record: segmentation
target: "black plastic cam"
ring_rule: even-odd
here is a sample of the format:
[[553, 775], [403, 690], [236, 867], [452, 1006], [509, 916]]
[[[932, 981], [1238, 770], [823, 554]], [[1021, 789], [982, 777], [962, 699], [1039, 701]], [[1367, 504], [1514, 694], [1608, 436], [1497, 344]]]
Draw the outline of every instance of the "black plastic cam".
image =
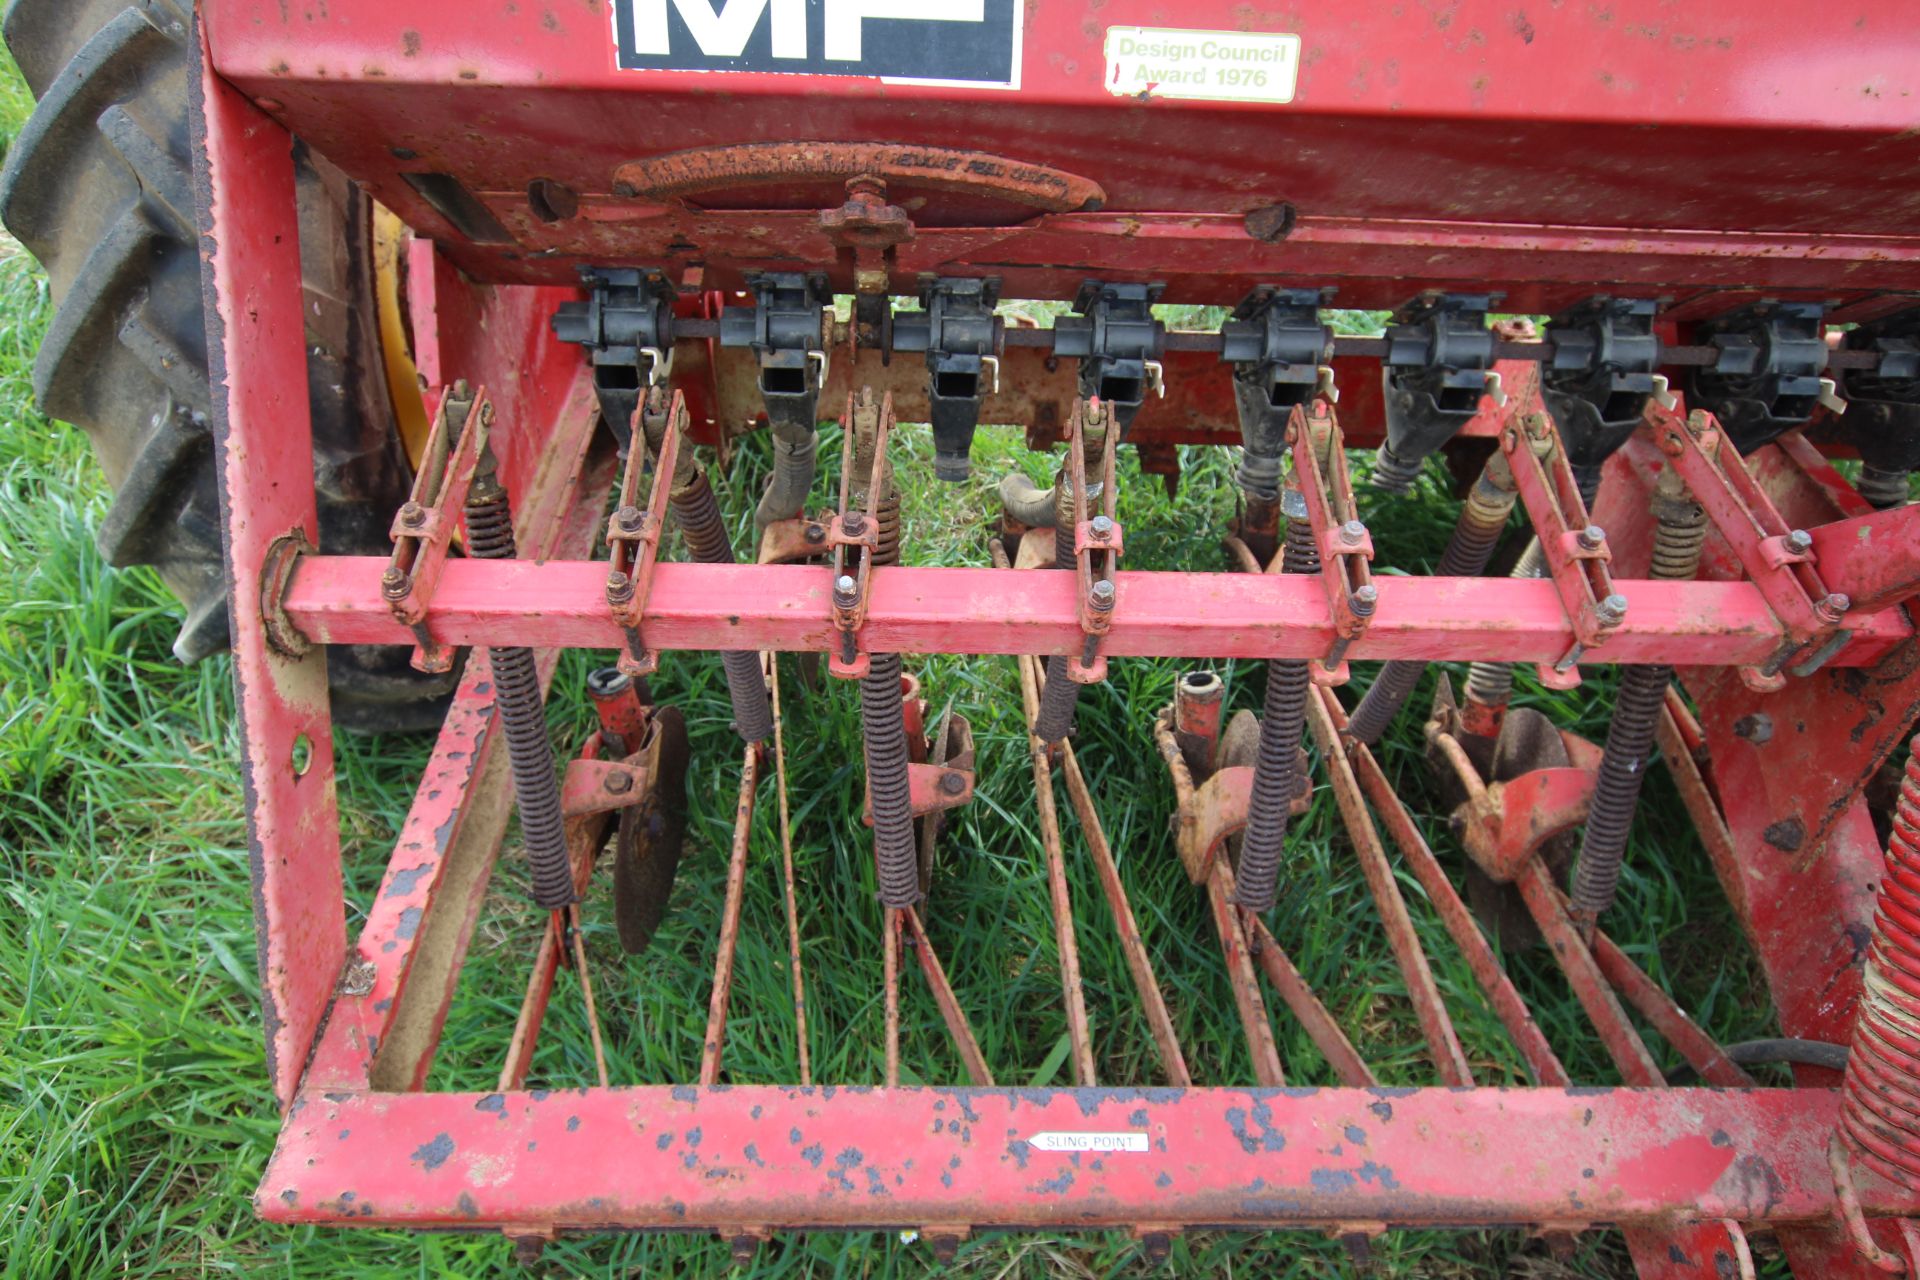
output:
[[1278, 498], [1287, 423], [1294, 407], [1310, 403], [1319, 385], [1321, 370], [1331, 361], [1333, 342], [1332, 328], [1321, 321], [1319, 309], [1329, 298], [1332, 290], [1280, 288], [1262, 285], [1242, 300], [1222, 326], [1221, 359], [1234, 365], [1234, 387], [1244, 446], [1239, 479], [1243, 488], [1261, 498]]
[[998, 356], [1003, 329], [1001, 320], [994, 315], [1000, 288], [1000, 279], [922, 278], [920, 298], [924, 311], [895, 313], [892, 326], [893, 350], [925, 352], [929, 378], [929, 416], [935, 443], [935, 477], [948, 482], [963, 482], [970, 476], [970, 453], [986, 388], [987, 363]]
[[793, 272], [751, 275], [746, 279], [756, 305], [723, 307], [720, 323], [721, 346], [754, 349], [760, 362], [759, 386], [771, 425], [807, 432], [815, 429], [826, 351], [830, 345], [828, 308], [833, 300], [825, 274]]
[[1542, 396], [1558, 427], [1574, 476], [1588, 504], [1593, 501], [1603, 463], [1635, 432], [1656, 386], [1655, 379], [1661, 356], [1660, 342], [1652, 327], [1657, 307], [1656, 301], [1594, 297], [1571, 308], [1548, 322], [1546, 337], [1553, 346], [1553, 359], [1542, 371]]
[[675, 291], [660, 270], [623, 268], [586, 268], [581, 275], [590, 296], [584, 301], [563, 303], [550, 322], [558, 339], [583, 345], [590, 352], [596, 394], [602, 416], [624, 450], [628, 443], [633, 419], [647, 386], [665, 376], [672, 359]]
[[1487, 326], [1489, 310], [1500, 294], [1447, 294], [1421, 296], [1400, 309], [1387, 331], [1388, 347], [1383, 373], [1387, 439], [1380, 452], [1373, 476], [1375, 486], [1397, 492], [1409, 487], [1426, 458], [1446, 444], [1477, 413], [1493, 361], [1495, 337]]
[[1696, 341], [1716, 347], [1719, 356], [1713, 365], [1697, 367], [1690, 378], [1689, 405], [1712, 412], [1741, 455], [1747, 453], [1808, 422], [1821, 396], [1821, 376], [1828, 362], [1823, 304], [1803, 302], [1761, 302], [1704, 323], [1695, 332]]
[[1164, 351], [1165, 325], [1152, 316], [1152, 307], [1164, 290], [1164, 284], [1112, 283], [1089, 280], [1082, 284], [1074, 304], [1075, 315], [1057, 317], [1053, 330], [1055, 355], [1080, 359], [1079, 392], [1083, 398], [1097, 397], [1111, 407], [1124, 438], [1146, 397], [1150, 380], [1149, 364], [1156, 366]]

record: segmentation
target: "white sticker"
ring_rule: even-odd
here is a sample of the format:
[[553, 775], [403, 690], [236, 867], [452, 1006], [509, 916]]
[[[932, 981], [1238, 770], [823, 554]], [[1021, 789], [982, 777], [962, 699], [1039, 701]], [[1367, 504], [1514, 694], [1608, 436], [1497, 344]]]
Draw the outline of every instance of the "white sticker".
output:
[[1298, 80], [1301, 40], [1297, 34], [1208, 31], [1112, 26], [1106, 33], [1106, 88], [1112, 95], [1283, 103], [1292, 102]]
[[1148, 1138], [1144, 1133], [1124, 1132], [1065, 1132], [1049, 1131], [1035, 1134], [1027, 1140], [1031, 1147], [1044, 1151], [1071, 1152], [1147, 1152], [1150, 1148]]

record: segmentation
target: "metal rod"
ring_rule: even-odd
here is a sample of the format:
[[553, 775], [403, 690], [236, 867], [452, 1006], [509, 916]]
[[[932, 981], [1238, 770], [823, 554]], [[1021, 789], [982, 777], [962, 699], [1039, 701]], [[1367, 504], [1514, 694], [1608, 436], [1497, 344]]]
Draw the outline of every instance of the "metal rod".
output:
[[700, 1068], [700, 1083], [707, 1087], [719, 1083], [744, 888], [746, 864], [762, 755], [757, 743], [749, 742], [743, 750], [742, 768], [708, 1018]]
[[1724, 816], [1690, 748], [1682, 717], [1691, 725], [1691, 719], [1677, 689], [1669, 686], [1656, 738], [1663, 759], [1696, 828], [1719, 881], [1738, 919], [1748, 919], [1745, 871], [1734, 850], [1733, 841]]
[[[575, 967], [581, 987], [599, 1083], [602, 1088], [609, 1087], [609, 1076], [585, 947], [577, 900], [565, 909], [566, 927], [571, 933]], [[555, 924], [559, 924], [560, 913], [555, 912]]]
[[883, 971], [885, 1031], [885, 1083], [890, 1089], [899, 1087], [900, 1037], [899, 965], [900, 934], [903, 911], [883, 905]]
[[1592, 954], [1603, 976], [1696, 1071], [1701, 1079], [1714, 1086], [1744, 1088], [1757, 1087], [1758, 1082], [1728, 1056], [1724, 1049], [1683, 1011], [1680, 1006], [1604, 933], [1596, 929], [1591, 942]]
[[1236, 1006], [1245, 1033], [1257, 1083], [1264, 1087], [1283, 1087], [1286, 1081], [1242, 922], [1243, 913], [1233, 905], [1233, 877], [1224, 857], [1214, 860], [1206, 888], [1212, 916], [1220, 938]]
[[1257, 916], [1242, 912], [1242, 920], [1252, 925], [1254, 957], [1268, 981], [1279, 994], [1344, 1084], [1351, 1087], [1377, 1086], [1378, 1080], [1335, 1019], [1305, 980], [1263, 922]]
[[994, 1081], [981, 1049], [926, 932], [923, 921], [916, 908], [907, 908], [901, 913], [911, 930], [911, 941], [918, 961], [973, 1085], [988, 1088], [993, 1087]]
[[806, 1019], [806, 1005], [787, 784], [777, 654], [766, 655], [771, 700], [778, 814], [783, 864], [783, 892], [793, 990], [800, 1082], [803, 1087], [811, 1084], [810, 1059]]
[[1355, 775], [1323, 697], [1310, 697], [1307, 720], [1320, 747], [1339, 808], [1364, 875], [1441, 1079], [1449, 1085], [1472, 1086], [1472, 1074], [1378, 835], [1367, 810]]

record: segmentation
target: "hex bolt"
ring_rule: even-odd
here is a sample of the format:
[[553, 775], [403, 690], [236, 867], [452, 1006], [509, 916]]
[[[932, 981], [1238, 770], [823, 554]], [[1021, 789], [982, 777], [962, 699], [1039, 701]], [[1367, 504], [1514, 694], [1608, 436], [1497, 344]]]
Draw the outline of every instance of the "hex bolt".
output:
[[1090, 523], [1090, 531], [1093, 538], [1099, 541], [1107, 541], [1112, 535], [1114, 528], [1114, 522], [1108, 517], [1104, 515], [1098, 515]]
[[1827, 595], [1815, 604], [1816, 612], [1823, 622], [1836, 625], [1852, 607], [1851, 599], [1847, 594], [1835, 592]]
[[1376, 609], [1379, 595], [1377, 588], [1369, 584], [1356, 589], [1349, 597], [1349, 606], [1355, 617], [1366, 618], [1372, 616]]
[[633, 787], [633, 779], [631, 775], [623, 771], [609, 773], [605, 776], [603, 784], [605, 790], [611, 794], [622, 795], [631, 791]]
[[843, 530], [847, 535], [857, 537], [863, 534], [865, 530], [865, 518], [862, 513], [855, 511], [846, 514], [842, 522]]
[[1736, 736], [1755, 745], [1762, 745], [1771, 740], [1774, 732], [1774, 725], [1771, 717], [1765, 713], [1755, 713], [1737, 718], [1732, 728]]
[[806, 541], [811, 544], [818, 544], [824, 542], [826, 538], [826, 530], [820, 524], [808, 524], [804, 536]]
[[623, 604], [632, 600], [636, 593], [635, 585], [630, 575], [618, 570], [609, 572], [606, 589], [606, 596], [609, 602], [615, 604]]
[[631, 505], [624, 505], [615, 514], [615, 523], [623, 532], [632, 533], [638, 533], [642, 527], [644, 519], [644, 513], [639, 509]]
[[966, 785], [964, 777], [956, 772], [947, 772], [942, 775], [939, 784], [939, 789], [945, 794], [951, 796], [957, 796], [963, 793]]
[[383, 573], [382, 584], [383, 594], [390, 599], [401, 599], [406, 595], [410, 585], [410, 576], [401, 569], [390, 567]]
[[1626, 597], [1617, 593], [1608, 596], [1599, 602], [1596, 608], [1596, 618], [1602, 626], [1614, 626], [1623, 620], [1627, 612], [1628, 604]]
[[1809, 533], [1800, 529], [1795, 529], [1788, 532], [1784, 537], [1783, 541], [1787, 550], [1794, 555], [1805, 555], [1812, 547], [1812, 539]]
[[1577, 536], [1578, 545], [1583, 549], [1589, 551], [1596, 551], [1604, 544], [1606, 536], [1604, 529], [1595, 524], [1588, 524], [1584, 529], [1580, 530]]
[[1115, 604], [1116, 592], [1114, 585], [1111, 581], [1104, 580], [1093, 584], [1090, 595], [1090, 604], [1095, 611], [1106, 612], [1112, 610]]
[[416, 527], [424, 523], [426, 516], [426, 510], [418, 503], [409, 499], [400, 509], [399, 515], [402, 523], [410, 527]]
[[841, 608], [850, 608], [858, 603], [858, 585], [856, 579], [850, 575], [843, 574], [836, 579], [834, 586], [833, 604]]
[[1341, 529], [1341, 538], [1347, 545], [1358, 545], [1367, 537], [1367, 529], [1363, 522], [1356, 519], [1346, 522]]

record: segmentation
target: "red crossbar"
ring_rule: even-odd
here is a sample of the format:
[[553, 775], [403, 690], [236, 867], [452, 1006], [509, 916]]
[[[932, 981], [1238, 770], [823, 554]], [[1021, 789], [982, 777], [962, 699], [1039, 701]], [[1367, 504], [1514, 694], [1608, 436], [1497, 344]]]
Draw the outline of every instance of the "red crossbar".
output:
[[[1217, 573], [1119, 573], [1119, 601], [1105, 649], [1110, 655], [1215, 658], [1318, 657], [1334, 641], [1324, 593], [1316, 577]], [[1011, 574], [993, 569], [888, 567], [875, 572], [863, 644], [879, 652], [1058, 655], [1078, 651], [1081, 640], [1071, 574]], [[1380, 609], [1350, 658], [1553, 661], [1566, 651], [1573, 635], [1551, 583], [1530, 579], [1379, 578]], [[765, 649], [826, 651], [831, 641], [830, 573], [821, 567], [661, 564], [645, 611], [648, 644], [663, 650]], [[616, 649], [623, 639], [604, 601], [605, 562], [486, 562], [449, 563], [427, 615], [431, 633], [451, 643]], [[1632, 603], [1626, 621], [1605, 644], [1587, 655], [1590, 661], [1738, 665], [1760, 662], [1777, 650], [1781, 630], [1754, 586], [1745, 582], [1648, 582], [1617, 582]], [[409, 643], [379, 593], [382, 558], [312, 557], [302, 561], [287, 596], [287, 614], [311, 640], [338, 644]], [[1865, 665], [1911, 633], [1898, 612], [1863, 617], [1835, 665]]]

